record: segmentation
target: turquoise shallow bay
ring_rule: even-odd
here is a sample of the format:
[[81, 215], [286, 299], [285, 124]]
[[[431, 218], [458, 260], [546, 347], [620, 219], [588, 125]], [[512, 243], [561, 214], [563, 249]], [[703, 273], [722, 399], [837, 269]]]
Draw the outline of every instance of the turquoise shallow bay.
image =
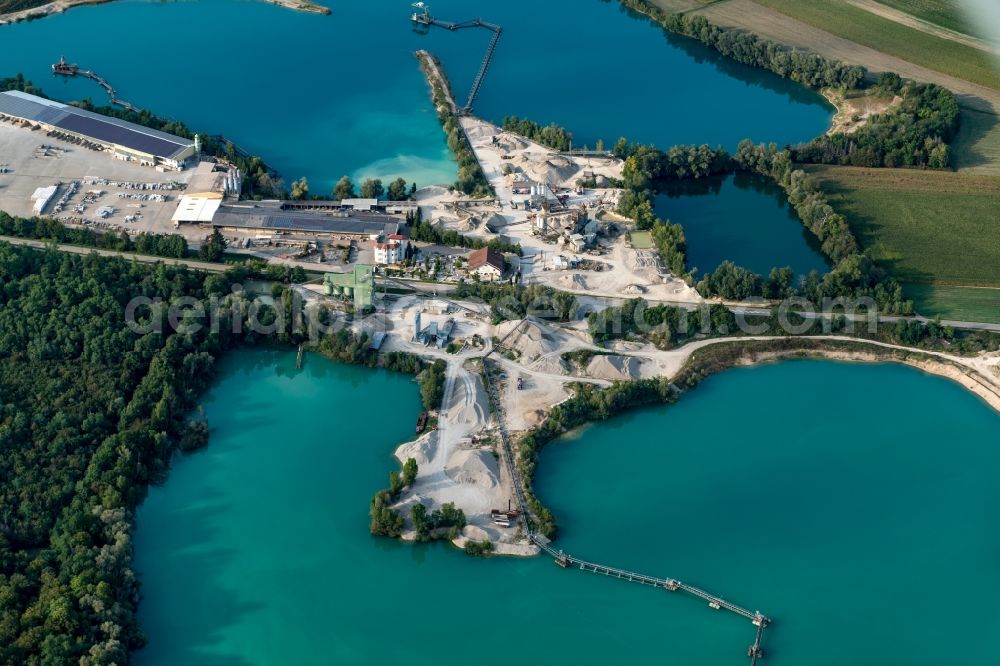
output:
[[[990, 603], [1000, 592], [1000, 417], [955, 384], [902, 367], [796, 362], [719, 374], [674, 407], [645, 410], [587, 428], [545, 450], [536, 485], [563, 527], [558, 546], [583, 557], [690, 582], [777, 618], [766, 639], [767, 666], [1000, 664], [1000, 622]], [[304, 371], [295, 371], [295, 352], [238, 351], [224, 358], [219, 380], [204, 402], [213, 433], [208, 449], [177, 461], [164, 487], [153, 488], [138, 514], [135, 561], [144, 587], [139, 616], [150, 642], [134, 659], [141, 665], [508, 664], [518, 659], [582, 664], [633, 663], [721, 666], [744, 663], [752, 626], [684, 597], [556, 568], [544, 558], [475, 560], [442, 545], [417, 547], [369, 537], [367, 506], [393, 466], [392, 449], [411, 434], [420, 399], [410, 378], [308, 358]], [[289, 180], [307, 175], [315, 192], [328, 191], [339, 175], [405, 177], [420, 184], [453, 181], [455, 171], [412, 51], [424, 47], [441, 57], [461, 98], [471, 82], [488, 37], [484, 31], [414, 33], [407, 19], [410, 1], [330, 0], [331, 17], [298, 13], [259, 2], [226, 0], [168, 3], [128, 0], [1, 28], [4, 77], [21, 71], [56, 99], [103, 98], [92, 82], [52, 79], [48, 66], [62, 55], [107, 77], [127, 100], [211, 133], [220, 132], [267, 159]], [[737, 65], [691, 41], [669, 36], [605, 0], [432, 0], [434, 13], [457, 21], [479, 16], [503, 24], [505, 33], [476, 111], [492, 121], [511, 113], [568, 127], [581, 145], [627, 137], [656, 144], [705, 143], [733, 148], [741, 138], [794, 144], [824, 132], [832, 112], [819, 96], [770, 74]], [[823, 264], [777, 197], [725, 180], [718, 195], [660, 198], [661, 214], [687, 227], [693, 265], [710, 271], [722, 254], [759, 271], [790, 262], [799, 273]], [[744, 217], [769, 235], [767, 250], [750, 245], [735, 227]]]
[[[1000, 591], [1000, 534], [997, 530], [1000, 417], [956, 384], [903, 367], [794, 362], [720, 374], [672, 407], [646, 410], [590, 427], [544, 451], [538, 481], [539, 492], [561, 519], [560, 547], [582, 556], [698, 584], [778, 619], [768, 637], [768, 663], [777, 666], [845, 664], [985, 664], [1000, 660], [990, 599]], [[144, 596], [139, 615], [151, 642], [134, 659], [138, 664], [461, 664], [506, 664], [522, 655], [564, 663], [599, 664], [615, 660], [712, 666], [744, 663], [750, 624], [665, 592], [556, 568], [548, 560], [471, 559], [445, 546], [417, 547], [371, 538], [367, 532], [367, 501], [385, 481], [395, 444], [409, 435], [419, 406], [416, 388], [407, 378], [308, 358], [305, 371], [294, 371], [294, 353], [243, 351], [229, 355], [205, 404], [213, 432], [209, 449], [177, 461], [165, 486], [153, 489], [139, 512], [136, 548]]]
[[[125, 0], [101, 6], [75, 8], [66, 14], [0, 28], [3, 50], [2, 77], [21, 72], [57, 99], [106, 101], [102, 90], [91, 81], [54, 79], [49, 66], [63, 56], [106, 77], [128, 101], [207, 133], [221, 133], [264, 158], [290, 180], [307, 175], [314, 192], [328, 192], [340, 175], [404, 177], [421, 185], [454, 182], [455, 171], [413, 52], [424, 47], [442, 58], [459, 97], [465, 99], [490, 36], [483, 30], [413, 32], [408, 0], [329, 0], [331, 16], [300, 13], [258, 1], [153, 2]], [[833, 112], [820, 96], [773, 74], [732, 63], [694, 41], [673, 37], [603, 0], [563, 0], [541, 3], [530, 0], [436, 0], [429, 4], [436, 15], [455, 21], [481, 17], [504, 25], [504, 34], [475, 111], [496, 122], [509, 113], [567, 126], [582, 146], [602, 138], [610, 145], [619, 135], [665, 147], [679, 143], [723, 144], [732, 150], [742, 138], [793, 144], [824, 132]]]

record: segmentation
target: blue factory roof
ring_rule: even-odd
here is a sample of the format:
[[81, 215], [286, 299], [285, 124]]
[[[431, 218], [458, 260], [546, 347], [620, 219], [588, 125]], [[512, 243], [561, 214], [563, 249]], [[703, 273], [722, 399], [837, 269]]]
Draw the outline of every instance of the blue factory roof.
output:
[[195, 145], [192, 141], [115, 118], [95, 113], [18, 91], [0, 92], [0, 113], [34, 122], [43, 123], [70, 132], [88, 137], [99, 143], [114, 144], [133, 151], [171, 160]]

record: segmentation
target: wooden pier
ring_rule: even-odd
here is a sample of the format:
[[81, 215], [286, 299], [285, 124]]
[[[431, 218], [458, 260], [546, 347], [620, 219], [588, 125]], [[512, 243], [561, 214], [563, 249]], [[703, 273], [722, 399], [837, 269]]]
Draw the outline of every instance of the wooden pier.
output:
[[81, 69], [75, 64], [68, 63], [63, 56], [58, 63], [52, 65], [53, 74], [69, 77], [78, 76], [89, 78], [97, 82], [108, 93], [111, 103], [122, 107], [130, 111], [137, 112], [140, 110], [130, 103], [118, 98], [117, 93], [113, 86], [106, 80], [91, 70]]
[[488, 69], [494, 56], [498, 43], [503, 31], [502, 27], [496, 24], [490, 23], [478, 18], [463, 22], [453, 22], [441, 20], [431, 16], [428, 7], [422, 2], [417, 2], [412, 5], [418, 10], [413, 13], [411, 20], [415, 25], [428, 27], [435, 26], [451, 31], [455, 31], [467, 28], [484, 28], [489, 30], [493, 33], [476, 77], [473, 83], [465, 106], [458, 110], [458, 115], [467, 115], [471, 114], [476, 98], [480, 91]]

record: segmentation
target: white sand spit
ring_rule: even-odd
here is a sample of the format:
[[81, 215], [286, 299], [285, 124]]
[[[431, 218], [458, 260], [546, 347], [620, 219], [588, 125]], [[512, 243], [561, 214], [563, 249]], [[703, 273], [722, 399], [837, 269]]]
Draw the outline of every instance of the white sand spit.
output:
[[481, 450], [458, 450], [451, 455], [445, 468], [445, 474], [454, 482], [460, 484], [471, 484], [481, 488], [487, 488], [491, 489], [499, 486], [499, 467], [495, 458], [489, 451]]

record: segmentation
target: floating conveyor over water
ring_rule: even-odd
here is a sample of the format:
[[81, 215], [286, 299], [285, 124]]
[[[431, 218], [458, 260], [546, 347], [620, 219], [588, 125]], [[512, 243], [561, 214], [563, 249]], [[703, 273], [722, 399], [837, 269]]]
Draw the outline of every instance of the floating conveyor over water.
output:
[[462, 116], [471, 114], [475, 100], [481, 89], [485, 77], [494, 55], [503, 30], [501, 26], [485, 21], [479, 18], [459, 23], [441, 20], [431, 16], [428, 6], [423, 2], [416, 2], [412, 5], [416, 11], [412, 15], [411, 19], [414, 24], [428, 27], [435, 26], [452, 31], [468, 28], [485, 28], [493, 33], [477, 74], [472, 85], [466, 104], [458, 111]]

